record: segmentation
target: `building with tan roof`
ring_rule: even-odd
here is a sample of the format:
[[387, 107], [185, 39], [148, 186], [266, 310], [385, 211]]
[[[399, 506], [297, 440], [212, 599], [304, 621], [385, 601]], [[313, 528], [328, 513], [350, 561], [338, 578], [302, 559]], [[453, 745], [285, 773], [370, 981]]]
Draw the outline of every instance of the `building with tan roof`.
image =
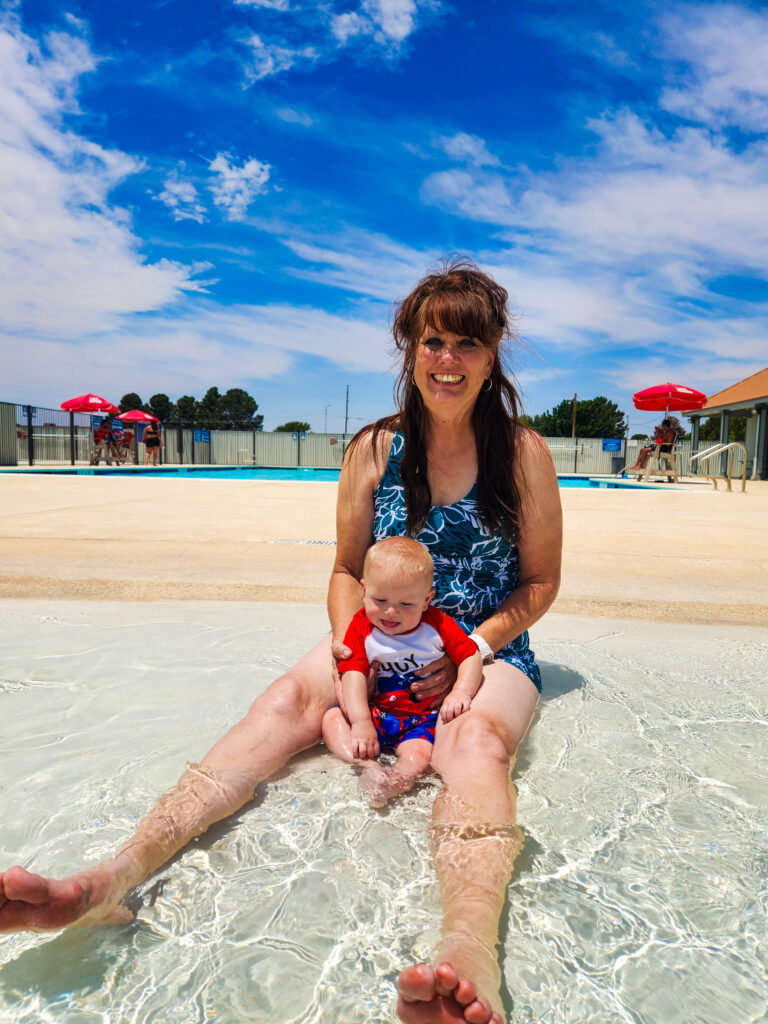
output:
[[707, 402], [701, 409], [683, 412], [685, 416], [692, 420], [691, 449], [697, 452], [699, 445], [699, 431], [701, 419], [717, 415], [721, 416], [719, 440], [727, 444], [731, 415], [747, 418], [745, 444], [747, 451], [747, 473], [753, 479], [768, 479], [768, 366], [754, 374], [710, 396]]

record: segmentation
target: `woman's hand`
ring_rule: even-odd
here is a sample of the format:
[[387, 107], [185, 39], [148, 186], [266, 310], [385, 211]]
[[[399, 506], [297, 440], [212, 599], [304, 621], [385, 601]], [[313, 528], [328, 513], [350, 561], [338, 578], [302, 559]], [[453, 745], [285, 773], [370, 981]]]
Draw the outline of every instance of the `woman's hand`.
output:
[[436, 707], [440, 705], [447, 691], [452, 688], [456, 680], [458, 672], [457, 666], [445, 654], [443, 657], [429, 664], [414, 674], [418, 677], [411, 685], [410, 692], [416, 699], [435, 698], [431, 706]]

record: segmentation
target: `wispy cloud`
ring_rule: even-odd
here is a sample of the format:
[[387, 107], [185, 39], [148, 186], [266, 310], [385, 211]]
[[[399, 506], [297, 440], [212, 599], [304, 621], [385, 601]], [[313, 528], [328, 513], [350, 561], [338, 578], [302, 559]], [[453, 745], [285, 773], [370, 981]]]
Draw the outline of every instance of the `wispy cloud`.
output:
[[488, 150], [486, 142], [476, 136], [460, 132], [452, 136], [440, 136], [436, 141], [438, 147], [448, 156], [458, 161], [475, 165], [479, 167], [488, 166], [498, 166], [500, 162], [498, 158]]
[[275, 110], [275, 116], [287, 123], [291, 123], [300, 125], [304, 127], [311, 127], [314, 123], [314, 118], [305, 112], [291, 107], [280, 107]]
[[250, 51], [250, 58], [245, 67], [246, 78], [252, 83], [288, 70], [298, 64], [314, 63], [319, 57], [318, 50], [313, 46], [304, 46], [293, 48], [274, 42], [265, 41], [259, 34], [252, 34], [244, 41]]
[[664, 20], [666, 54], [685, 63], [676, 76], [676, 83], [664, 89], [661, 96], [661, 107], [685, 118], [716, 127], [734, 126], [748, 132], [762, 133], [768, 130], [768, 12], [734, 4], [689, 5], [682, 11], [669, 13]]
[[98, 64], [84, 39], [59, 33], [46, 38], [46, 53], [8, 17], [0, 25], [0, 65], [4, 68], [0, 86], [0, 280], [3, 294], [0, 306], [0, 323], [6, 332], [35, 337], [77, 338], [85, 332], [109, 329], [121, 314], [157, 309], [200, 287], [193, 279], [196, 267], [163, 260], [149, 263], [140, 252], [139, 239], [133, 234], [130, 214], [110, 201], [111, 190], [142, 168], [137, 160], [117, 150], [104, 148], [63, 126], [63, 113], [77, 114], [76, 95], [78, 77]]
[[175, 221], [190, 219], [202, 224], [206, 216], [206, 207], [200, 200], [195, 186], [189, 181], [185, 181], [180, 178], [178, 171], [174, 171], [165, 179], [163, 190], [154, 198], [163, 203], [170, 211]]
[[379, 44], [385, 46], [399, 46], [416, 30], [419, 13], [436, 11], [440, 5], [436, 3], [420, 3], [416, 0], [363, 0], [358, 9], [333, 15], [331, 19], [331, 30], [342, 45], [353, 37], [371, 37]]
[[289, 11], [289, 0], [233, 0], [236, 6], [273, 9], [279, 11]]
[[241, 167], [230, 162], [232, 159], [229, 153], [219, 153], [208, 167], [215, 177], [210, 187], [216, 205], [224, 211], [229, 220], [241, 220], [246, 216], [248, 208], [257, 196], [265, 192], [270, 175], [270, 165], [255, 159], [248, 159]]

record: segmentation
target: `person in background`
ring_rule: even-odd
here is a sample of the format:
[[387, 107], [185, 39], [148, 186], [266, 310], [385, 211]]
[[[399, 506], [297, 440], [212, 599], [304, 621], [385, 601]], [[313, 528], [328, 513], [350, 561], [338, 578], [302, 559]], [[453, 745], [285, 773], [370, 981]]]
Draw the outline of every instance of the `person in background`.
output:
[[94, 452], [91, 459], [91, 465], [98, 465], [103, 454], [107, 465], [112, 465], [112, 446], [111, 419], [107, 416], [99, 426], [95, 428], [93, 434]]
[[119, 458], [121, 462], [125, 462], [129, 460], [132, 450], [133, 452], [134, 431], [128, 430], [123, 430], [123, 432], [119, 439]]
[[655, 450], [657, 444], [660, 444], [660, 452], [671, 452], [677, 440], [678, 432], [669, 418], [665, 418], [660, 424], [654, 428], [654, 438], [652, 442], [646, 444], [641, 448], [633, 465], [627, 468], [624, 472], [639, 472], [644, 470], [648, 459]]
[[153, 465], [157, 465], [158, 456], [162, 442], [161, 434], [158, 424], [152, 420], [144, 429], [141, 441], [145, 444], [145, 465], [150, 463], [150, 457]]

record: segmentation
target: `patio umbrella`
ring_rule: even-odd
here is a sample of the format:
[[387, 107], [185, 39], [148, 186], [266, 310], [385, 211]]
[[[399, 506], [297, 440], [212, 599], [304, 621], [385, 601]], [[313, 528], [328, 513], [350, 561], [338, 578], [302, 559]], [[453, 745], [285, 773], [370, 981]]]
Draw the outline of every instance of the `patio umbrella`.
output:
[[633, 394], [633, 404], [638, 410], [657, 411], [664, 411], [668, 414], [670, 410], [680, 411], [700, 408], [707, 402], [707, 396], [701, 392], [691, 388], [667, 382], [667, 383], [650, 387]]
[[75, 466], [75, 451], [74, 412], [87, 413], [119, 413], [119, 407], [99, 396], [89, 392], [61, 403], [60, 408], [70, 413], [70, 446], [71, 464]]
[[98, 395], [92, 393], [88, 393], [73, 398], [61, 403], [60, 409], [73, 413], [77, 412], [84, 413], [104, 413], [115, 414], [120, 412], [119, 407]]
[[137, 422], [159, 422], [158, 418], [141, 410], [133, 410], [117, 415], [115, 418], [126, 421]]

